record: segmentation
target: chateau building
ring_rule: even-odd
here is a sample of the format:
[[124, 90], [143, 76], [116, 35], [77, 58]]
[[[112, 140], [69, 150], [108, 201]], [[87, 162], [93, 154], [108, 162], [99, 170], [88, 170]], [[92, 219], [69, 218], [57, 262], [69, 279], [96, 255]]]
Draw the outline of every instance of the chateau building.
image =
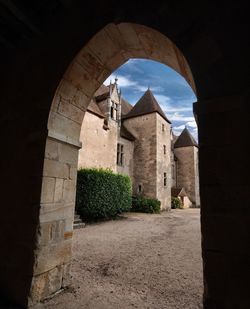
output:
[[102, 85], [96, 92], [85, 114], [81, 130], [81, 139], [83, 146], [79, 154], [78, 168], [95, 167], [109, 168], [113, 171], [129, 175], [132, 179], [133, 193], [161, 200], [161, 210], [171, 209], [171, 195], [181, 198], [185, 207], [194, 206], [199, 206], [198, 153], [198, 145], [186, 127], [178, 138], [171, 130], [171, 123], [161, 108], [149, 88], [134, 106], [123, 99], [116, 80], [108, 86]]

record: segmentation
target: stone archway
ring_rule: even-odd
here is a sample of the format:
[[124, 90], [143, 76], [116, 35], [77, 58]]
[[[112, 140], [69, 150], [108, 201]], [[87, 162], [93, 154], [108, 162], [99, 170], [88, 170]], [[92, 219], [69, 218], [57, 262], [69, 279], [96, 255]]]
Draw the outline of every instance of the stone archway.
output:
[[78, 155], [78, 149], [82, 147], [79, 141], [81, 126], [85, 112], [92, 96], [107, 77], [118, 67], [131, 58], [144, 58], [158, 61], [171, 67], [183, 76], [195, 92], [195, 85], [190, 68], [182, 53], [168, 38], [157, 31], [142, 25], [127, 23], [109, 24], [96, 34], [79, 53], [70, 65], [63, 77], [58, 87], [53, 100], [48, 121], [48, 134], [45, 153], [42, 184], [39, 238], [30, 297], [30, 304], [35, 303], [54, 293], [70, 283], [71, 243], [74, 211], [76, 178]]

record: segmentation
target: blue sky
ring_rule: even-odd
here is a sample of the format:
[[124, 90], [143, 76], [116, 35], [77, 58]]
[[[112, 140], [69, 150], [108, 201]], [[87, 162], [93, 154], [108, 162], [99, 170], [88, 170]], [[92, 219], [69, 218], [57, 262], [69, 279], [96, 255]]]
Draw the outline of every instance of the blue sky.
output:
[[158, 62], [142, 59], [131, 59], [117, 69], [104, 83], [106, 85], [110, 83], [110, 78], [113, 83], [115, 78], [118, 77], [118, 85], [122, 92], [123, 98], [133, 105], [134, 105], [149, 87], [168, 118], [171, 121], [174, 132], [179, 135], [186, 125], [190, 131], [197, 140], [197, 129], [192, 110], [192, 103], [196, 101], [196, 96], [191, 88], [182, 76], [172, 69]]

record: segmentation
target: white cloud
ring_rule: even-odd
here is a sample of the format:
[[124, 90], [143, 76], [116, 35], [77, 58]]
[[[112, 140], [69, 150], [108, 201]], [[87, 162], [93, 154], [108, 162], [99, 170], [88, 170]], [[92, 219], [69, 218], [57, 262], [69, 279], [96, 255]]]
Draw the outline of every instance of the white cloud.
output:
[[111, 82], [112, 84], [115, 80], [116, 77], [118, 80], [118, 85], [121, 87], [132, 87], [137, 85], [137, 82], [136, 82], [131, 79], [130, 80], [130, 76], [124, 76], [111, 74], [104, 82], [105, 85], [109, 85], [111, 80]]
[[166, 114], [180, 112], [188, 112], [192, 111], [192, 108], [190, 107], [191, 108], [187, 107], [180, 107], [166, 106], [161, 108], [163, 109], [163, 110]]
[[173, 127], [173, 130], [180, 131], [181, 130], [182, 131], [185, 127], [185, 125], [179, 125], [181, 126], [177, 126]]
[[192, 116], [183, 116], [185, 115], [178, 113], [180, 112], [175, 112], [171, 115], [168, 115], [170, 120], [172, 121], [181, 122], [192, 122], [194, 121], [194, 117]]
[[176, 97], [174, 100], [174, 104], [178, 106], [182, 106], [191, 109], [189, 110], [193, 110], [193, 104], [196, 100], [196, 97], [192, 95], [186, 98], [182, 98]]
[[197, 128], [197, 125], [195, 120], [191, 121], [190, 121], [186, 123], [186, 125], [193, 128]]
[[[126, 87], [131, 89], [131, 91], [135, 90], [143, 93], [148, 89], [148, 86], [145, 86], [132, 79], [130, 75], [123, 76], [121, 75], [116, 75], [112, 73], [104, 82], [105, 85], [109, 85], [109, 84], [114, 82], [116, 78], [118, 79], [117, 84], [118, 82], [118, 86], [122, 88], [126, 88]], [[159, 86], [155, 86], [157, 87], [150, 87], [150, 88], [152, 92], [163, 91], [163, 88]], [[163, 95], [162, 97], [164, 97]]]
[[145, 86], [137, 84], [134, 88], [136, 90], [140, 92], [145, 92], [148, 88]]
[[[136, 87], [135, 85], [135, 90], [137, 90], [141, 92], [146, 92], [144, 91], [148, 90], [148, 88], [154, 93], [158, 92], [162, 92], [164, 90], [163, 88], [159, 86], [155, 86], [151, 87], [150, 85], [144, 86], [137, 83]], [[154, 94], [155, 98], [157, 95]], [[159, 96], [161, 96], [160, 94]]]
[[[165, 95], [159, 94], [155, 94], [155, 97], [161, 106], [163, 110], [166, 114], [172, 113], [187, 112], [192, 112], [192, 105], [189, 103], [191, 102], [186, 101], [180, 102], [182, 101], [177, 102], [175, 101], [170, 97]], [[188, 102], [190, 106], [187, 106], [187, 102]]]
[[171, 100], [172, 101], [170, 97], [164, 95], [158, 94], [156, 94], [154, 95], [156, 99], [160, 105], [166, 105], [170, 104]]
[[[185, 125], [179, 125], [181, 126], [177, 126], [173, 127], [173, 132], [174, 130], [175, 135], [179, 136], [185, 127]], [[198, 133], [197, 128], [192, 128], [194, 129], [189, 129], [190, 132], [197, 142], [198, 140]]]
[[123, 67], [127, 67], [130, 71], [142, 74], [144, 73], [144, 70], [143, 70], [137, 66], [140, 62], [145, 61], [144, 59], [132, 59], [128, 60], [124, 65], [123, 63]]

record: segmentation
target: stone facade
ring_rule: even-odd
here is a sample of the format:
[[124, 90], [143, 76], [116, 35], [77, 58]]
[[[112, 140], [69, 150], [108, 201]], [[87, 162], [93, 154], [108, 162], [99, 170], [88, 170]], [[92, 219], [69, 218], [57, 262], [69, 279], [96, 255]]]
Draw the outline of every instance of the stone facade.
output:
[[168, 209], [171, 204], [171, 141], [170, 136], [171, 132], [170, 123], [164, 119], [158, 114], [156, 114], [156, 133], [157, 141], [156, 145], [157, 153], [156, 161], [157, 167], [157, 181], [156, 185], [157, 193], [157, 197], [161, 202], [163, 206], [163, 209]]
[[197, 207], [200, 206], [199, 180], [198, 163], [198, 146], [186, 128], [184, 130], [180, 136], [177, 140], [174, 145], [174, 155], [176, 159], [175, 162], [176, 173], [175, 177], [176, 187], [184, 187], [187, 194], [193, 205]]
[[187, 193], [185, 205], [190, 205], [190, 199], [193, 204], [199, 205], [199, 192], [197, 162], [198, 158], [197, 155], [198, 149], [197, 145], [187, 147], [182, 144], [183, 147], [175, 148], [174, 145], [177, 139], [171, 131], [171, 124], [161, 109], [150, 90], [147, 90], [140, 100], [136, 103], [134, 107], [121, 98], [116, 80], [114, 84], [107, 86], [102, 85], [97, 91], [85, 115], [81, 130], [81, 141], [83, 146], [80, 152], [79, 157], [78, 168], [85, 167], [109, 168], [115, 172], [126, 174], [130, 176], [133, 184], [133, 194], [139, 194], [147, 197], [156, 198], [161, 201], [161, 210], [167, 210], [171, 208], [171, 187], [184, 187]]
[[103, 124], [104, 120], [96, 115], [90, 112], [86, 112], [83, 122], [81, 132], [80, 139], [82, 142], [82, 147], [79, 152], [79, 159], [78, 166], [81, 167], [98, 167], [109, 168], [116, 172], [116, 151], [118, 137], [118, 133], [117, 126], [113, 124], [110, 125], [110, 129], [108, 130], [103, 129]]

